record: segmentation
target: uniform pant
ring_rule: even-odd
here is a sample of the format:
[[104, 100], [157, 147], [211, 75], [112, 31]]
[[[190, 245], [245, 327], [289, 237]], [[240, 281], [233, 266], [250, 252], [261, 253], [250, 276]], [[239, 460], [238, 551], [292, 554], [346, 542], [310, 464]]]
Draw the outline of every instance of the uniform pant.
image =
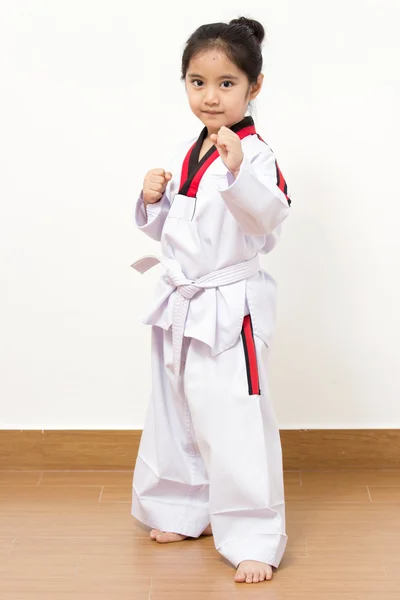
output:
[[152, 393], [139, 450], [133, 481], [132, 515], [146, 526], [197, 538], [211, 522], [216, 549], [236, 567], [242, 560], [256, 560], [278, 567], [286, 546], [284, 498], [281, 447], [278, 427], [268, 391], [266, 368], [268, 347], [248, 329], [229, 350], [213, 357], [209, 346], [195, 339], [184, 338], [182, 373], [178, 378], [173, 372], [172, 332], [152, 327]]

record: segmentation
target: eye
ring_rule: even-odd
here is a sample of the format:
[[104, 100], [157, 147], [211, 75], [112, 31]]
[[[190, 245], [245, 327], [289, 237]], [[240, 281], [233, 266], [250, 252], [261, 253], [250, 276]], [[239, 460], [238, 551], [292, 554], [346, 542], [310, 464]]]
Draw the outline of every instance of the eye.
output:
[[233, 82], [229, 81], [223, 81], [221, 85], [224, 89], [228, 89], [233, 86]]
[[194, 87], [200, 87], [204, 84], [203, 83], [201, 80], [197, 79], [196, 80], [192, 80], [192, 85], [193, 83]]

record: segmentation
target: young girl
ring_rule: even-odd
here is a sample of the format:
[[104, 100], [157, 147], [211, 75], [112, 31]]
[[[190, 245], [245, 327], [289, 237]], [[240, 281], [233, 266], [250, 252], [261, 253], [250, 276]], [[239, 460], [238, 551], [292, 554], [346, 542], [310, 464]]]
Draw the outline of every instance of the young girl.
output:
[[269, 341], [274, 325], [275, 283], [260, 267], [258, 255], [270, 252], [277, 242], [280, 225], [289, 213], [290, 202], [286, 185], [271, 148], [257, 135], [252, 118], [246, 115], [250, 101], [257, 97], [263, 82], [261, 45], [265, 31], [259, 22], [243, 18], [202, 26], [189, 37], [182, 59], [182, 73], [191, 109], [204, 126], [199, 138], [179, 147], [168, 171], [153, 169], [147, 173], [135, 213], [138, 227], [161, 244], [162, 260], [147, 256], [131, 266], [143, 273], [160, 261], [163, 268], [155, 303], [144, 322], [152, 325], [152, 393], [134, 474], [132, 515], [151, 528], [150, 539], [163, 543], [213, 534], [217, 550], [238, 569], [234, 581], [252, 583], [272, 579], [272, 567], [279, 567], [286, 543], [281, 447], [278, 427], [270, 399], [266, 369]]

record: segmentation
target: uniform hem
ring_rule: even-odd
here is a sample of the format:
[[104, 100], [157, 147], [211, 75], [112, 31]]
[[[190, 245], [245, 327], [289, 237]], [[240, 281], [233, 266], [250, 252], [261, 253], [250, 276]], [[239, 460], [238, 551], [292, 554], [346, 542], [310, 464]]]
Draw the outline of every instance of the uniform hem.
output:
[[210, 523], [210, 518], [207, 510], [188, 505], [165, 503], [161, 501], [156, 501], [148, 499], [140, 499], [133, 487], [131, 515], [146, 526], [164, 531], [196, 538], [199, 537]]
[[287, 534], [257, 534], [249, 536], [242, 537], [220, 545], [217, 549], [223, 556], [237, 568], [240, 563], [247, 560], [252, 560], [262, 562], [268, 564], [273, 567], [278, 568], [283, 556], [287, 542]]

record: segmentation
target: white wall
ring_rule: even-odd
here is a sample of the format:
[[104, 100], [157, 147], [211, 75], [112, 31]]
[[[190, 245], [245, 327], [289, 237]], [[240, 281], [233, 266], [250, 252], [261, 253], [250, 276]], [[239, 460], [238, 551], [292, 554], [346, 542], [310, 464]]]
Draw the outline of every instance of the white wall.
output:
[[280, 245], [264, 263], [279, 283], [279, 319], [271, 365], [272, 391], [281, 428], [379, 428], [400, 426], [400, 235], [400, 198], [398, 174], [400, 128], [399, 5], [395, 0], [339, 0], [332, 2], [286, 0], [204, 1], [195, 5], [179, 0], [140, 4], [139, 14], [131, 0], [34, 0], [3, 0], [0, 4], [0, 318], [1, 332], [0, 429], [129, 429], [142, 427], [150, 387], [149, 332], [138, 319], [151, 295], [155, 274], [141, 278], [128, 265], [143, 254], [158, 248], [134, 228], [130, 213], [146, 169], [164, 164], [171, 143], [198, 132], [201, 126], [190, 113], [180, 79], [180, 55], [186, 38], [201, 23], [231, 19], [243, 13], [263, 21], [269, 32], [265, 51], [265, 87], [254, 114], [259, 131], [273, 148], [292, 191], [293, 209]]

